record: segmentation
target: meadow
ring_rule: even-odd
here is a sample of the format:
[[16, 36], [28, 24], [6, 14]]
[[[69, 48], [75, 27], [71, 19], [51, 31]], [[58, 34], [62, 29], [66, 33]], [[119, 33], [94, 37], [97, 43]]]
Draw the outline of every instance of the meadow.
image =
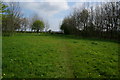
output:
[[107, 40], [93, 39], [83, 38], [70, 35], [52, 34], [48, 34], [24, 33], [20, 33], [19, 34], [15, 34], [15, 35], [10, 37], [4, 36], [2, 38], [2, 78], [118, 78], [119, 71], [118, 70], [118, 59], [119, 47], [120, 43], [112, 41]]

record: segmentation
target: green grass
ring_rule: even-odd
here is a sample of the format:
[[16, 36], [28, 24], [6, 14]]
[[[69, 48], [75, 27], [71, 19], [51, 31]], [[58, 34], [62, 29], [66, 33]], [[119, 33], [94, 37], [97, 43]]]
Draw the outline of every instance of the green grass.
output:
[[3, 57], [2, 64], [2, 77], [5, 78], [118, 78], [118, 53], [119, 49], [118, 45], [120, 45], [119, 43], [104, 40], [100, 40], [80, 38], [76, 38], [75, 36], [61, 35], [40, 34], [39, 35], [34, 33], [27, 33], [21, 34], [19, 33], [14, 36], [10, 37], [3, 37], [2, 48], [2, 59]]

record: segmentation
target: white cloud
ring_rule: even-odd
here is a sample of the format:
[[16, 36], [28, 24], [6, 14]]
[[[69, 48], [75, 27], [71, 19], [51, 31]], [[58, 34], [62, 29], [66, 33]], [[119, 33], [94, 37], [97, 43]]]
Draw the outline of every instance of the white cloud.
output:
[[76, 2], [75, 5], [71, 6], [71, 8], [83, 8], [84, 4], [84, 2]]
[[12, 1], [17, 2], [67, 2], [65, 1], [70, 2], [111, 2], [120, 1], [120, 0], [4, 0], [2, 1], [9, 2], [11, 1], [14, 2]]
[[74, 9], [75, 8], [82, 10], [84, 8], [90, 9], [89, 8], [91, 7], [96, 8], [94, 7], [100, 6], [106, 3], [107, 2], [76, 2], [75, 5], [74, 5], [70, 8]]
[[38, 15], [38, 16], [43, 18], [44, 20], [48, 20], [49, 24], [50, 24], [50, 28], [53, 30], [59, 30], [59, 22], [62, 20], [54, 16], [56, 15], [56, 14], [69, 9], [68, 2], [67, 4], [66, 0], [63, 1], [65, 2], [48, 2], [50, 1], [48, 0], [45, 1], [49, 1], [47, 2], [26, 2], [22, 4], [22, 8], [25, 10], [29, 10], [33, 12]]
[[28, 9], [35, 12], [35, 13], [42, 14], [46, 16], [51, 16], [61, 11], [69, 9], [69, 7], [67, 3], [68, 2], [61, 2], [63, 3], [59, 2], [42, 2], [38, 3], [34, 2], [35, 3], [28, 2], [30, 3], [23, 3], [26, 5], [22, 6], [26, 9]]

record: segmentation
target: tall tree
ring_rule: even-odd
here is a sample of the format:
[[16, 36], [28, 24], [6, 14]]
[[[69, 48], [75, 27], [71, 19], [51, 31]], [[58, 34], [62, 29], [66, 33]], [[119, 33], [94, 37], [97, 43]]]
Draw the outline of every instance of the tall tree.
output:
[[20, 18], [22, 17], [20, 6], [21, 5], [17, 2], [8, 2], [10, 3], [5, 3], [5, 5], [9, 6], [7, 7], [7, 11], [5, 13], [1, 13], [5, 15], [4, 17], [3, 15], [2, 23], [3, 23], [2, 25], [3, 29], [2, 27], [3, 32], [5, 32], [9, 33], [9, 35], [13, 34], [15, 30], [20, 28], [20, 24], [21, 22]]
[[84, 27], [85, 32], [87, 29], [87, 25], [88, 21], [89, 13], [87, 9], [83, 9], [81, 13], [80, 11], [80, 20]]

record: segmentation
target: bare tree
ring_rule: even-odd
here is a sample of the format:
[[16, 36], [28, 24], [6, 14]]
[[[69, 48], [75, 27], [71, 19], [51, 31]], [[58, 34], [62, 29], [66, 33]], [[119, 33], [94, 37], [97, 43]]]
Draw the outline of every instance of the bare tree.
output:
[[20, 27], [21, 31], [27, 32], [26, 31], [27, 27], [28, 29], [28, 23], [29, 25], [28, 20], [27, 18], [22, 18], [21, 21], [21, 29]]
[[20, 18], [22, 17], [20, 6], [21, 5], [17, 2], [8, 2], [10, 3], [6, 3], [8, 7], [7, 8], [6, 16], [4, 20], [3, 20], [6, 24], [2, 26], [5, 26], [3, 30], [4, 31], [11, 34], [8, 35], [14, 34], [13, 33], [15, 30], [20, 28], [20, 24], [21, 22]]
[[93, 9], [93, 7], [89, 8], [89, 4], [87, 4], [87, 9], [85, 9], [85, 6], [82, 10], [78, 8], [75, 8], [71, 14], [67, 17], [65, 17], [62, 23], [61, 28], [64, 32], [67, 32], [71, 34], [75, 34], [73, 33], [73, 29], [77, 29], [78, 30], [74, 30], [78, 33], [80, 33], [80, 35], [87, 36], [99, 37], [112, 39], [117, 39], [119, 34], [120, 37], [120, 1], [118, 2], [113, 2], [101, 3], [99, 7], [99, 5], [97, 6]]
[[47, 32], [50, 27], [50, 26], [47, 20], [45, 22], [44, 20], [45, 32]]

